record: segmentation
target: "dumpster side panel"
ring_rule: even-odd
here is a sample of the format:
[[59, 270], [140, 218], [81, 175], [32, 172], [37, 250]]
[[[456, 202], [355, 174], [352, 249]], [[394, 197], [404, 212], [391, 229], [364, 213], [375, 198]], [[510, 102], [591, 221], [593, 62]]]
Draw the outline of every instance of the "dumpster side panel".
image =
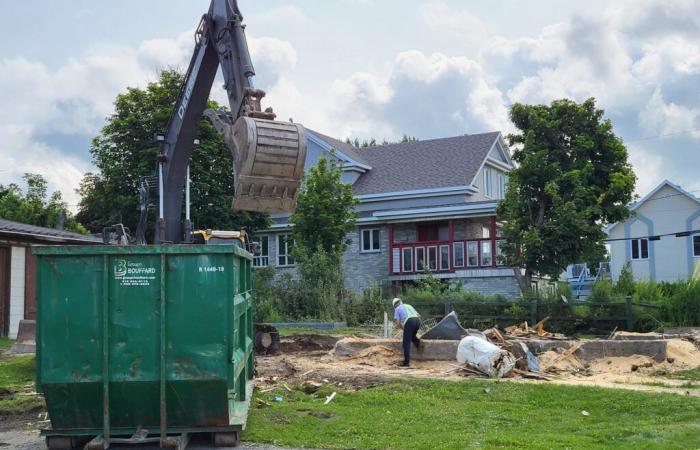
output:
[[166, 284], [166, 334], [167, 406], [169, 426], [228, 426], [227, 393], [227, 372], [229, 365], [229, 344], [232, 323], [227, 312], [233, 296], [232, 274], [235, 255], [200, 254], [196, 255], [169, 255], [167, 261]]
[[101, 390], [102, 358], [102, 320], [103, 265], [101, 256], [84, 256], [69, 258], [47, 256], [39, 260], [38, 290], [40, 309], [39, 324], [42, 330], [38, 334], [37, 357], [40, 361], [38, 379], [45, 396], [49, 414], [55, 427], [86, 427], [101, 423], [102, 413]]
[[155, 433], [161, 430], [184, 429], [191, 430], [224, 427], [239, 429], [245, 425], [253, 376], [252, 280], [250, 255], [234, 247], [178, 246], [118, 247], [96, 246], [92, 247], [48, 247], [35, 249], [38, 259], [37, 295], [38, 309], [37, 338], [37, 383], [45, 395], [54, 434], [129, 434], [139, 428]]
[[157, 427], [159, 423], [159, 385], [160, 287], [161, 261], [159, 255], [140, 254], [109, 256], [109, 319], [108, 337], [109, 347], [109, 380], [110, 418], [112, 427], [128, 427], [136, 424], [145, 427]]

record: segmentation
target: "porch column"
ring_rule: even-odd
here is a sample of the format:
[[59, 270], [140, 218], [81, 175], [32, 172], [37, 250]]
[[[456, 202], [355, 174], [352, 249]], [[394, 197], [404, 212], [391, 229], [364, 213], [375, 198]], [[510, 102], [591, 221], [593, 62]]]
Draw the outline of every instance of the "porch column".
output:
[[496, 267], [496, 237], [497, 231], [496, 216], [491, 216], [490, 231], [491, 248], [492, 254], [492, 267]]

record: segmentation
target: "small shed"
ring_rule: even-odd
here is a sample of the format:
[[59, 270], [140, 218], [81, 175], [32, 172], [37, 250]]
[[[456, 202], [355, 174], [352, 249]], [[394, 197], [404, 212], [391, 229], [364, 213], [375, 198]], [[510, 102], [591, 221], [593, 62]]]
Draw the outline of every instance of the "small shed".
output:
[[102, 243], [101, 238], [62, 230], [36, 226], [0, 219], [0, 337], [16, 338], [20, 321], [24, 319], [34, 320], [36, 311], [35, 282], [35, 258], [32, 254], [31, 247], [41, 245], [90, 245]]

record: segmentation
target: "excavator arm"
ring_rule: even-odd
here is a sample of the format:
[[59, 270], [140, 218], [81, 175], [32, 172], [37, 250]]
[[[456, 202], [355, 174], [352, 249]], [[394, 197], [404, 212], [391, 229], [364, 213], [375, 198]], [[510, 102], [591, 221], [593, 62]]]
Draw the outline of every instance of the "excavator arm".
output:
[[[183, 234], [182, 203], [188, 165], [198, 131], [198, 123], [203, 114], [211, 120], [232, 153], [235, 184], [233, 208], [265, 212], [288, 212], [294, 208], [306, 156], [306, 140], [304, 128], [298, 124], [276, 121], [271, 109], [261, 111], [261, 100], [266, 93], [253, 87], [254, 70], [249, 53], [240, 11], [236, 0], [212, 0], [208, 13], [203, 16], [195, 35], [195, 49], [186, 74], [175, 110], [169, 121], [166, 133], [160, 136], [162, 150], [158, 156], [158, 190], [159, 194], [158, 227], [155, 238], [159, 242], [172, 242], [189, 241], [189, 216], [185, 222], [185, 229]], [[204, 110], [219, 66], [222, 72], [231, 113]]]

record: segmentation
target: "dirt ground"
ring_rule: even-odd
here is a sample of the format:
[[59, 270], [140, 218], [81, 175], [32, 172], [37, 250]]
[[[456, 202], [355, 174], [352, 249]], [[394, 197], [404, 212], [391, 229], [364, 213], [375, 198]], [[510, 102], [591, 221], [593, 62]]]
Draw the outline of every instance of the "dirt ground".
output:
[[[335, 357], [331, 351], [335, 340], [324, 337], [303, 336], [285, 338], [287, 353], [257, 358], [257, 386], [263, 390], [283, 390], [290, 386], [310, 381], [316, 383], [337, 385], [346, 389], [359, 389], [402, 377], [428, 378], [446, 380], [456, 380], [478, 376], [459, 369], [456, 361], [412, 361], [410, 368], [399, 367], [403, 355], [385, 346], [375, 346], [367, 348], [350, 357]], [[517, 376], [506, 379], [510, 381], [530, 383], [555, 383], [569, 385], [585, 385], [609, 388], [618, 388], [652, 392], [665, 392], [700, 397], [700, 388], [682, 388], [686, 381], [656, 376], [659, 371], [674, 372], [700, 366], [700, 351], [693, 343], [679, 339], [668, 340], [667, 354], [668, 360], [658, 364], [650, 357], [641, 355], [601, 358], [586, 364], [567, 352], [549, 351], [539, 355], [542, 373], [549, 377], [550, 381], [526, 379]]]

